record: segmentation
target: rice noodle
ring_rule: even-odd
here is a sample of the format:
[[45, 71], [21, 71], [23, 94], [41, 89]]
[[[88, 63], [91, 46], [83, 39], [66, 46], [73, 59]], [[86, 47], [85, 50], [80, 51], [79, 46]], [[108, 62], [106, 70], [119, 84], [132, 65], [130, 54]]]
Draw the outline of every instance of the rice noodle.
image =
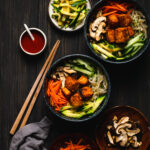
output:
[[133, 10], [131, 14], [130, 15], [133, 21], [132, 24], [132, 26], [134, 30], [136, 35], [140, 33], [140, 32], [144, 33], [145, 38], [147, 38], [147, 31], [148, 25], [147, 27], [146, 19], [144, 15], [141, 11]]
[[92, 100], [96, 100], [99, 96], [105, 94], [107, 91], [108, 86], [106, 78], [101, 72], [99, 68], [97, 68], [97, 74], [96, 74], [92, 77], [89, 78], [90, 84], [91, 82], [91, 87], [94, 94], [93, 93]]

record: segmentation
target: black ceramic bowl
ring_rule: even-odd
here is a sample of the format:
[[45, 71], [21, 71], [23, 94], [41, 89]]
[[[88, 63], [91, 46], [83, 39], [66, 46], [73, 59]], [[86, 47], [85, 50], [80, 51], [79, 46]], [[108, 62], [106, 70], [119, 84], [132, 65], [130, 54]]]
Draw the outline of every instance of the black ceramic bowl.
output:
[[[90, 44], [88, 35], [89, 31], [89, 26], [90, 22], [92, 22], [94, 20], [97, 13], [99, 9], [100, 8], [105, 5], [105, 3], [109, 0], [100, 0], [99, 2], [95, 4], [95, 5], [89, 12], [87, 16], [85, 21], [84, 32], [84, 36], [87, 44], [91, 52], [99, 59], [109, 63], [116, 64], [124, 64], [132, 61], [138, 58], [145, 52], [149, 45], [150, 41], [150, 29], [149, 27], [150, 23], [150, 19], [148, 14], [144, 7], [142, 7], [142, 5], [137, 1], [139, 0], [124, 0], [124, 2], [132, 3], [133, 5], [134, 6], [145, 15], [147, 21], [148, 29], [148, 36], [146, 40], [144, 45], [139, 52], [132, 57], [131, 58], [120, 61], [104, 59], [103, 57], [99, 55], [95, 52]], [[116, 0], [114, 1], [118, 1], [120, 0]]]
[[[103, 66], [103, 65], [99, 63], [99, 62], [92, 58], [88, 56], [80, 54], [71, 54], [73, 55], [68, 55], [59, 59], [53, 63], [48, 72], [46, 76], [43, 84], [44, 98], [45, 101], [50, 111], [51, 112], [56, 116], [61, 119], [72, 122], [84, 122], [89, 120], [95, 117], [101, 113], [101, 112], [107, 104], [108, 102], [109, 96], [110, 98], [111, 87], [110, 80], [107, 72]], [[108, 83], [108, 89], [107, 96], [105, 100], [97, 110], [95, 113], [89, 116], [86, 116], [79, 119], [76, 119], [67, 117], [60, 113], [55, 111], [53, 107], [49, 104], [49, 98], [46, 94], [47, 86], [48, 81], [50, 77], [50, 75], [55, 69], [57, 67], [64, 64], [64, 62], [75, 58], [78, 58], [85, 59], [91, 62], [97, 66], [100, 67], [101, 70], [106, 77], [106, 79]]]

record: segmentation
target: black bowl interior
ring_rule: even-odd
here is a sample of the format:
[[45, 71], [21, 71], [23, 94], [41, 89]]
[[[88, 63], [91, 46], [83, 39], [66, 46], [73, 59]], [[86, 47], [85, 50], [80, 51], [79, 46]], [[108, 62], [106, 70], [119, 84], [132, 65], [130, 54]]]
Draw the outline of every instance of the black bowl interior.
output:
[[[53, 64], [50, 68], [45, 78], [45, 80], [43, 84], [44, 99], [49, 109], [53, 114], [62, 119], [67, 121], [74, 122], [83, 122], [87, 120], [91, 119], [97, 116], [104, 108], [108, 102], [109, 96], [110, 98], [110, 94], [111, 88], [110, 81], [107, 71], [105, 69], [99, 62], [92, 58], [88, 56], [79, 54], [72, 54], [74, 55], [69, 55], [61, 58], [55, 62]], [[91, 62], [95, 65], [101, 68], [101, 70], [106, 77], [106, 79], [108, 83], [108, 89], [107, 96], [105, 100], [97, 110], [95, 113], [89, 116], [86, 116], [82, 118], [78, 119], [70, 118], [65, 116], [60, 113], [55, 111], [51, 105], [49, 103], [49, 98], [46, 94], [47, 87], [48, 81], [50, 77], [50, 75], [55, 69], [57, 67], [64, 64], [64, 62], [75, 58], [80, 58], [85, 59]]]
[[[139, 57], [145, 52], [149, 45], [150, 41], [150, 29], [149, 27], [150, 23], [150, 19], [148, 14], [144, 7], [142, 7], [142, 5], [136, 0], [125, 0], [122, 2], [127, 2], [133, 4], [133, 5], [136, 9], [140, 11], [145, 15], [148, 27], [148, 36], [146, 40], [145, 39], [145, 43], [144, 45], [139, 52], [132, 57], [131, 58], [120, 61], [112, 60], [105, 59], [96, 53], [93, 49], [90, 44], [90, 38], [88, 37], [89, 29], [88, 31], [89, 27], [89, 24], [94, 20], [95, 20], [96, 15], [99, 9], [105, 5], [108, 1], [109, 0], [100, 0], [99, 2], [95, 4], [95, 6], [91, 9], [86, 18], [85, 22], [84, 31], [84, 35], [86, 42], [88, 46], [91, 51], [97, 58], [109, 63], [117, 64], [121, 64], [130, 62], [138, 58]], [[122, 1], [120, 0], [112, 0], [115, 1]]]

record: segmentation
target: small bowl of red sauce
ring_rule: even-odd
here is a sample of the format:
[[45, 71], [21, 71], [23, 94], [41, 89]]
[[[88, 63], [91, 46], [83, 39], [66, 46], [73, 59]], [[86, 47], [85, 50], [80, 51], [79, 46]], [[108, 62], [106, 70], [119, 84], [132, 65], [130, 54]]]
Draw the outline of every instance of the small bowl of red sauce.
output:
[[27, 31], [26, 30], [21, 34], [19, 42], [20, 44], [20, 46], [23, 51], [24, 52], [29, 55], [37, 55], [41, 53], [45, 48], [47, 43], [47, 39], [45, 33], [41, 30], [37, 28], [29, 28], [34, 38], [34, 40], [31, 39]]

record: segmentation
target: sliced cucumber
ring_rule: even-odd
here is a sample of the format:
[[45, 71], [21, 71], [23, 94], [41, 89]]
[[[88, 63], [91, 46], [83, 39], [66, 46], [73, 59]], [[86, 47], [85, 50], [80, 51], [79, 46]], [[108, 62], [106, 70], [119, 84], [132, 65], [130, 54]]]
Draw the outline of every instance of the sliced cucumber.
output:
[[98, 98], [97, 99], [93, 105], [93, 107], [87, 112], [88, 116], [89, 114], [93, 114], [98, 108], [105, 98], [105, 94], [104, 96], [102, 96]]
[[74, 107], [70, 105], [66, 105], [68, 106], [63, 106], [60, 111], [61, 111], [61, 112], [65, 110], [72, 109]]
[[80, 118], [84, 116], [85, 115], [87, 114], [84, 112], [76, 112], [72, 110], [65, 110], [61, 113], [64, 115], [68, 117], [75, 118]]
[[98, 45], [96, 44], [91, 44], [94, 49], [95, 50], [96, 50], [105, 55], [109, 57], [110, 58], [117, 58], [109, 52]]

